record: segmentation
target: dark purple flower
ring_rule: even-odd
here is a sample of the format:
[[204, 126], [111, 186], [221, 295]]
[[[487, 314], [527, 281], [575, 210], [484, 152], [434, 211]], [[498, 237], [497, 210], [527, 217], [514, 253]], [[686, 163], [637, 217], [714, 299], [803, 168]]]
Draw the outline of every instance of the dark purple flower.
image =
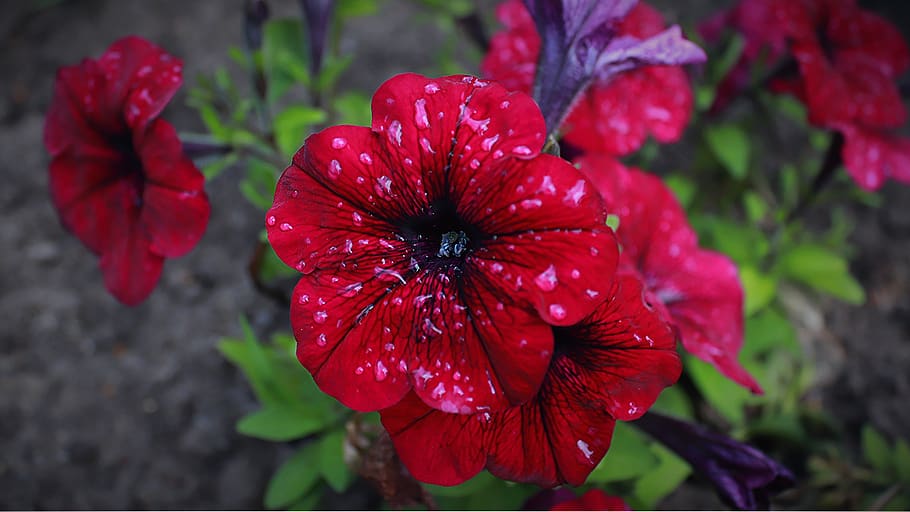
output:
[[704, 52], [695, 44], [684, 39], [678, 26], [674, 26], [656, 35], [643, 40], [634, 37], [617, 35], [620, 22], [636, 4], [638, 0], [523, 0], [534, 19], [542, 41], [533, 95], [540, 106], [550, 134], [556, 130], [579, 94], [596, 78], [605, 81], [622, 72], [648, 65], [677, 65], [702, 62], [706, 59]]
[[743, 510], [768, 509], [770, 496], [793, 485], [796, 479], [788, 469], [753, 447], [707, 429], [701, 426], [652, 412], [633, 423], [638, 427], [685, 459], [692, 467], [695, 472], [707, 476], [714, 486], [720, 498], [728, 505]]
[[310, 55], [310, 71], [315, 79], [321, 69], [327, 35], [334, 11], [335, 7], [335, 0], [300, 0], [300, 4], [306, 21]]

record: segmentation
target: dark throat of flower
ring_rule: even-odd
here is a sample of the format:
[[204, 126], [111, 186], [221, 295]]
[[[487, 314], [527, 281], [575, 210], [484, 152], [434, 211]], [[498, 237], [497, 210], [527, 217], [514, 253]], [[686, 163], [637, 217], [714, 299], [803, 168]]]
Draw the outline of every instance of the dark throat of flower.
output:
[[453, 265], [458, 266], [464, 258], [479, 247], [483, 234], [475, 227], [463, 219], [452, 201], [447, 199], [433, 201], [427, 210], [418, 215], [405, 219], [400, 225], [400, 230], [404, 239], [413, 244], [415, 257], [421, 265]]
[[136, 194], [132, 198], [137, 207], [142, 205], [145, 182], [145, 177], [141, 160], [137, 150], [134, 146], [132, 132], [127, 131], [109, 136], [113, 146], [117, 148], [119, 154], [122, 160], [122, 164], [118, 167], [122, 170], [118, 179], [123, 179], [130, 183], [132, 191]]

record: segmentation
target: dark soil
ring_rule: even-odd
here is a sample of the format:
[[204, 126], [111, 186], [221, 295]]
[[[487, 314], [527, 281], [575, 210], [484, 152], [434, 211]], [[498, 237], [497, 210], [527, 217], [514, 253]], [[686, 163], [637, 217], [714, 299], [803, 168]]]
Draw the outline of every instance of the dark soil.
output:
[[[189, 256], [168, 262], [158, 288], [146, 302], [132, 309], [120, 305], [104, 290], [96, 258], [61, 227], [47, 195], [47, 155], [41, 142], [44, 113], [50, 99], [55, 69], [101, 53], [117, 37], [132, 33], [144, 36], [184, 59], [186, 82], [227, 62], [226, 47], [242, 45], [239, 1], [133, 0], [85, 0], [32, 11], [33, 2], [4, 2], [0, 31], [1, 102], [0, 115], [0, 255], [0, 507], [20, 509], [166, 509], [259, 509], [266, 480], [291, 450], [287, 446], [248, 439], [234, 432], [234, 421], [257, 407], [243, 377], [214, 350], [219, 338], [239, 334], [238, 315], [247, 314], [256, 329], [287, 326], [287, 313], [255, 292], [245, 271], [263, 216], [242, 199], [231, 171], [207, 187], [213, 204], [212, 220], [204, 239]], [[910, 432], [910, 268], [910, 188], [890, 184], [884, 189], [885, 205], [879, 210], [856, 208], [858, 258], [854, 268], [870, 296], [862, 308], [827, 302], [809, 308], [822, 313], [805, 331], [828, 371], [819, 395], [825, 406], [855, 431], [866, 420], [893, 437]], [[389, 0], [379, 16], [354, 22], [343, 40], [344, 50], [359, 55], [343, 86], [370, 91], [396, 72], [427, 69], [441, 41], [433, 27], [415, 24], [413, 4]], [[201, 131], [201, 125], [180, 95], [165, 114], [180, 130]], [[697, 2], [699, 9], [682, 11], [675, 2], [665, 1], [671, 19], [692, 20], [713, 2]], [[274, 0], [272, 10], [297, 16], [296, 2]], [[673, 503], [686, 507], [685, 493]]]

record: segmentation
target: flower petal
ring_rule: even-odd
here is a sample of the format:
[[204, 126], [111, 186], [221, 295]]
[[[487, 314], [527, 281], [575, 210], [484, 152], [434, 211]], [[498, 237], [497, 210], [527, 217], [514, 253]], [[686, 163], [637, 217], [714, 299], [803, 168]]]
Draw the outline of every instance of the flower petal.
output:
[[[507, 170], [497, 173], [487, 173], [466, 183], [459, 179], [453, 185], [461, 198], [471, 198], [459, 207], [460, 213], [489, 233], [497, 233], [495, 239], [486, 242], [483, 249], [472, 256], [471, 263], [497, 287], [514, 291], [515, 296], [531, 303], [546, 322], [556, 325], [569, 325], [575, 323], [592, 311], [598, 297], [606, 292], [618, 258], [617, 246], [612, 232], [605, 227], [605, 214], [600, 197], [590, 183], [568, 162], [550, 155], [542, 155], [532, 161], [516, 162]], [[481, 211], [476, 205], [486, 205]]]
[[143, 202], [140, 221], [152, 243], [152, 249], [160, 255], [171, 258], [185, 255], [196, 245], [204, 233], [209, 219], [211, 207], [204, 189], [204, 177], [189, 158], [184, 155], [181, 144], [173, 127], [163, 119], [156, 119], [145, 130], [138, 145], [144, 173]]
[[735, 360], [743, 344], [743, 294], [736, 267], [726, 256], [699, 248], [696, 234], [688, 224], [685, 213], [671, 192], [657, 177], [635, 169], [627, 169], [614, 159], [589, 156], [579, 160], [580, 169], [590, 177], [603, 196], [608, 209], [620, 217], [618, 235], [623, 251], [620, 263], [639, 272], [650, 294], [666, 308], [679, 331], [684, 347], [698, 357], [713, 364], [728, 377], [757, 393], [761, 392], [759, 385]]
[[[548, 486], [564, 483], [580, 486], [608, 450], [615, 422], [611, 410], [630, 418], [638, 417], [652, 404], [661, 390], [678, 378], [681, 368], [672, 333], [657, 313], [646, 308], [641, 299], [641, 285], [630, 275], [616, 281], [598, 310], [579, 325], [556, 330], [557, 350], [538, 394], [525, 404], [498, 411], [457, 415], [431, 410], [409, 399], [381, 412], [382, 419], [404, 463], [417, 479], [451, 486], [468, 479], [480, 470], [484, 462], [491, 473], [502, 478]], [[630, 412], [630, 404], [642, 408]]]
[[[140, 304], [155, 289], [163, 267], [164, 257], [150, 251], [150, 242], [138, 219], [138, 212], [124, 204], [121, 209], [127, 218], [114, 221], [111, 245], [105, 249], [101, 256], [100, 267], [104, 277], [105, 287], [119, 300], [129, 306]], [[119, 191], [112, 196], [118, 201], [129, 197], [127, 192]], [[128, 186], [127, 182], [120, 182], [120, 187]]]
[[845, 136], [845, 143], [842, 153], [843, 160], [849, 174], [859, 186], [867, 190], [874, 191], [881, 187], [886, 179], [890, 177], [900, 182], [910, 183], [910, 138], [909, 138], [848, 125], [840, 127]]
[[624, 73], [605, 84], [596, 83], [586, 92], [565, 121], [565, 140], [571, 144], [587, 151], [624, 155], [636, 151], [644, 143], [649, 132], [659, 141], [665, 143], [678, 141], [690, 119], [693, 106], [693, 98], [687, 75], [678, 67], [652, 66]]
[[131, 128], [140, 127], [157, 117], [182, 84], [182, 61], [146, 40], [135, 36], [129, 36], [116, 41], [98, 60], [99, 67], [103, 70], [106, 81], [107, 104], [110, 111], [122, 111], [125, 120]]

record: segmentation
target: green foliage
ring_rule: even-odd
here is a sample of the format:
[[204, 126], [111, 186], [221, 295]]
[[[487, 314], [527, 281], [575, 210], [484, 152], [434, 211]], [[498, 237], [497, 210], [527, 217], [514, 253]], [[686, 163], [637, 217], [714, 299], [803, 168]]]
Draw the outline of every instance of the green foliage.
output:
[[662, 445], [653, 442], [650, 446], [651, 453], [659, 460], [659, 464], [654, 469], [635, 481], [632, 495], [627, 499], [634, 510], [653, 510], [660, 501], [676, 489], [691, 473], [691, 468], [687, 463]]
[[865, 300], [865, 294], [860, 284], [850, 275], [846, 258], [822, 246], [810, 244], [802, 244], [791, 248], [780, 256], [779, 271], [785, 276], [802, 283], [816, 290], [830, 294], [852, 304], [862, 304]]
[[320, 109], [297, 105], [286, 108], [274, 118], [274, 128], [276, 143], [281, 153], [290, 159], [302, 145], [305, 138], [312, 130], [313, 126], [324, 122], [327, 117], [326, 112]]
[[279, 468], [270, 480], [267, 487], [264, 500], [265, 507], [269, 509], [276, 509], [285, 507], [305, 496], [319, 482], [320, 472], [318, 464], [319, 457], [318, 455], [319, 445], [310, 441]]
[[271, 165], [264, 161], [257, 158], [249, 158], [246, 175], [239, 185], [241, 193], [250, 203], [264, 211], [271, 207], [274, 196], [278, 175], [278, 171]]
[[732, 124], [713, 124], [705, 127], [705, 137], [709, 147], [718, 160], [733, 177], [740, 180], [745, 178], [748, 172], [751, 149], [751, 143], [745, 131], [739, 126]]
[[308, 68], [309, 57], [306, 50], [307, 44], [300, 19], [278, 19], [266, 22], [263, 29], [263, 44], [262, 48], [263, 62], [263, 68], [268, 85], [267, 94], [267, 101], [272, 105], [297, 84], [310, 84], [310, 75]]
[[604, 483], [642, 477], [655, 469], [660, 461], [649, 449], [649, 442], [645, 436], [626, 423], [617, 421], [609, 451], [588, 478], [588, 482], [597, 483]]

